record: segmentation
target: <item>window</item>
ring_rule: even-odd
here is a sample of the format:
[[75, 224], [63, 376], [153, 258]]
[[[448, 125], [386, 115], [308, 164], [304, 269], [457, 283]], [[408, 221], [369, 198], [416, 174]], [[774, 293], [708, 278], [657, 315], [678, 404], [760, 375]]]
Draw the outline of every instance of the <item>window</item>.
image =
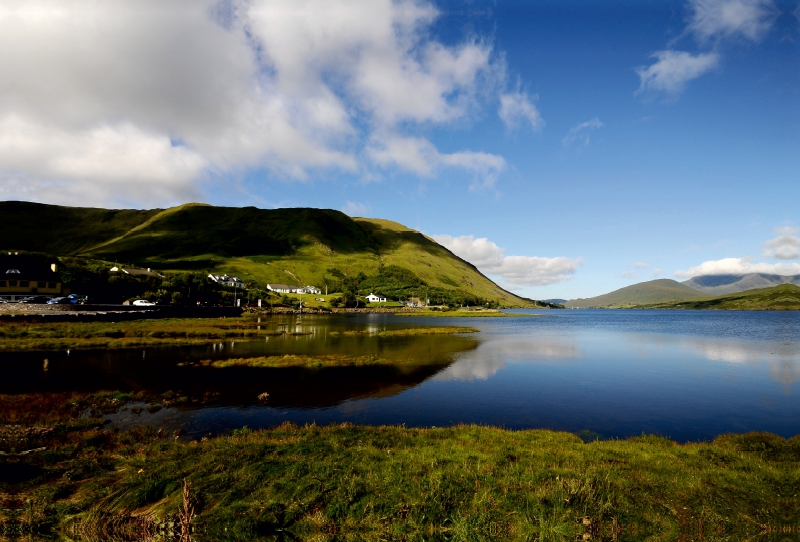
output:
[[0, 287], [6, 287], [6, 281], [2, 280], [0, 280]]
[[30, 281], [20, 281], [20, 287], [24, 287], [25, 288], [30, 287]]
[[17, 281], [8, 281], [8, 286], [11, 287], [17, 287]]
[[47, 288], [55, 289], [57, 287], [55, 282], [50, 282], [49, 284], [48, 282]]

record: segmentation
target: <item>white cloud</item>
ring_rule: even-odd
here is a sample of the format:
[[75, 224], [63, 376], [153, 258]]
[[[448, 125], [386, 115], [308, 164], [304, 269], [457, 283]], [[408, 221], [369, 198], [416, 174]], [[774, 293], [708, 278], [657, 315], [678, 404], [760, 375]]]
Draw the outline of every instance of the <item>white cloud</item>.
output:
[[479, 152], [465, 151], [448, 154], [440, 153], [432, 143], [425, 138], [417, 137], [406, 137], [394, 135], [377, 139], [366, 151], [371, 160], [383, 167], [397, 166], [404, 170], [412, 172], [420, 176], [429, 177], [443, 167], [452, 167], [464, 169], [471, 172], [474, 177], [471, 189], [493, 187], [499, 175], [506, 168], [506, 163], [502, 156]]
[[590, 141], [589, 133], [593, 130], [603, 127], [604, 125], [597, 117], [582, 123], [570, 129], [566, 136], [562, 140], [563, 145], [567, 146], [572, 144], [577, 141], [584, 146], [588, 145]]
[[355, 202], [347, 201], [345, 207], [341, 210], [348, 215], [353, 216], [365, 216], [368, 211], [368, 207], [363, 204]]
[[659, 277], [662, 273], [662, 270], [659, 268], [657, 268], [653, 270], [653, 277], [655, 278]]
[[499, 276], [511, 284], [523, 286], [551, 284], [570, 279], [571, 275], [575, 273], [582, 260], [563, 257], [550, 258], [523, 256], [505, 256], [506, 249], [500, 247], [486, 238], [476, 238], [472, 235], [466, 236], [454, 237], [447, 235], [433, 235], [435, 240], [458, 256], [476, 266], [484, 273]]
[[694, 33], [697, 39], [702, 42], [712, 39], [728, 38], [739, 35], [756, 42], [761, 40], [770, 29], [780, 14], [780, 11], [772, 0], [690, 0], [689, 7], [692, 12], [689, 22], [689, 30]]
[[764, 243], [763, 248], [763, 256], [766, 258], [774, 258], [784, 260], [800, 259], [800, 238], [796, 235], [800, 230], [800, 228], [784, 227], [775, 229], [779, 236]]
[[[197, 190], [197, 181], [206, 173], [222, 173], [263, 166], [288, 179], [307, 179], [313, 170], [341, 170], [369, 178], [374, 157], [367, 150], [386, 133], [413, 140], [403, 132], [468, 118], [484, 98], [500, 95], [505, 83], [504, 63], [493, 61], [491, 45], [473, 39], [449, 47], [432, 38], [430, 29], [439, 14], [431, 2], [420, 0], [142, 0], [138, 2], [79, 0], [12, 0], [0, 6], [0, 139], [4, 142], [0, 164], [0, 193], [25, 193], [28, 200], [57, 201], [64, 197], [90, 204], [179, 200]], [[382, 164], [426, 176], [443, 167], [465, 168], [481, 179], [479, 184], [491, 184], [506, 164], [501, 157], [467, 151], [441, 155], [428, 140], [420, 140], [416, 151], [379, 142]], [[518, 112], [532, 122], [534, 109], [523, 109]]]
[[658, 60], [648, 67], [639, 67], [636, 71], [640, 78], [640, 86], [636, 94], [653, 91], [664, 92], [671, 95], [676, 95], [683, 91], [686, 84], [718, 66], [721, 57], [717, 52], [694, 54], [682, 51], [667, 50], [654, 53], [651, 57]]
[[500, 107], [498, 114], [508, 129], [515, 129], [519, 127], [520, 122], [527, 121], [533, 130], [538, 130], [545, 124], [537, 108], [532, 102], [539, 98], [536, 95], [531, 98], [525, 93], [518, 91], [512, 93], [500, 94]]
[[635, 268], [640, 269], [644, 269], [649, 267], [649, 264], [648, 264], [644, 262], [636, 262], [633, 264]]
[[684, 271], [678, 271], [674, 273], [676, 277], [689, 279], [696, 276], [707, 275], [739, 275], [751, 273], [758, 273], [788, 275], [800, 274], [800, 264], [796, 263], [782, 263], [778, 264], [754, 263], [753, 258], [749, 257], [742, 258], [727, 258], [718, 260], [708, 261]]

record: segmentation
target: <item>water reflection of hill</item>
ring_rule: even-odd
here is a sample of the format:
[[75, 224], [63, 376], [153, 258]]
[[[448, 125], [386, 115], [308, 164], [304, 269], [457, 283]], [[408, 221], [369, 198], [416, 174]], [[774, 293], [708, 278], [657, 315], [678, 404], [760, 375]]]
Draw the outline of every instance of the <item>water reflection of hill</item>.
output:
[[[94, 392], [106, 390], [160, 394], [169, 390], [194, 398], [206, 397], [216, 404], [247, 404], [255, 402], [258, 394], [269, 392], [269, 405], [283, 407], [321, 407], [334, 405], [349, 399], [392, 395], [419, 384], [452, 362], [454, 354], [475, 348], [477, 341], [469, 337], [445, 335], [423, 336], [398, 337], [346, 336], [264, 341], [248, 343], [220, 343], [212, 346], [61, 353], [14, 353], [5, 358], [0, 381], [0, 393], [9, 394], [48, 392]], [[399, 363], [373, 366], [308, 368], [186, 367], [177, 364], [187, 361], [282, 354], [286, 353], [305, 355], [326, 354], [373, 355]]]

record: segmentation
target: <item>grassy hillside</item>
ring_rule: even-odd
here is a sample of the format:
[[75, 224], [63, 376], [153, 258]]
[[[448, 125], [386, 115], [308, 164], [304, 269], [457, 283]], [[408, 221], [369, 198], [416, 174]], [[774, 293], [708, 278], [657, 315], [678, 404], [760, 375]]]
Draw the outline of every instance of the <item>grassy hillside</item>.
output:
[[[192, 204], [166, 209], [144, 210], [112, 210], [64, 207], [20, 202], [0, 202], [0, 249], [42, 252], [60, 256], [79, 256], [166, 271], [197, 270], [233, 274], [258, 284], [281, 283], [324, 286], [330, 279], [330, 269], [337, 269], [345, 276], [374, 275], [380, 266], [398, 266], [411, 272], [429, 287], [462, 292], [509, 306], [529, 306], [529, 302], [500, 288], [471, 265], [421, 233], [394, 222], [378, 219], [352, 218], [338, 211], [306, 208], [265, 210], [252, 207], [234, 208]], [[425, 296], [422, 285], [416, 295]]]
[[705, 297], [698, 299], [666, 303], [645, 304], [644, 308], [693, 309], [740, 310], [800, 310], [800, 287], [792, 284], [785, 284], [778, 286], [713, 297]]
[[579, 308], [600, 307], [613, 308], [628, 307], [643, 304], [693, 299], [704, 296], [703, 294], [689, 287], [670, 279], [660, 279], [632, 285], [600, 296], [591, 298], [571, 300], [566, 303], [567, 308]]

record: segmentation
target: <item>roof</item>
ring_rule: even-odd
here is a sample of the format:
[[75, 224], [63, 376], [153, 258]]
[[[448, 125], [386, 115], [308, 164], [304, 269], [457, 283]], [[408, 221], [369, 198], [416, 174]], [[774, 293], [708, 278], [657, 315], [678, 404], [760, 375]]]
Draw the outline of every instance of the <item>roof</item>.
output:
[[284, 284], [267, 284], [268, 288], [277, 289], [294, 289], [301, 288], [298, 286], [291, 286]]

